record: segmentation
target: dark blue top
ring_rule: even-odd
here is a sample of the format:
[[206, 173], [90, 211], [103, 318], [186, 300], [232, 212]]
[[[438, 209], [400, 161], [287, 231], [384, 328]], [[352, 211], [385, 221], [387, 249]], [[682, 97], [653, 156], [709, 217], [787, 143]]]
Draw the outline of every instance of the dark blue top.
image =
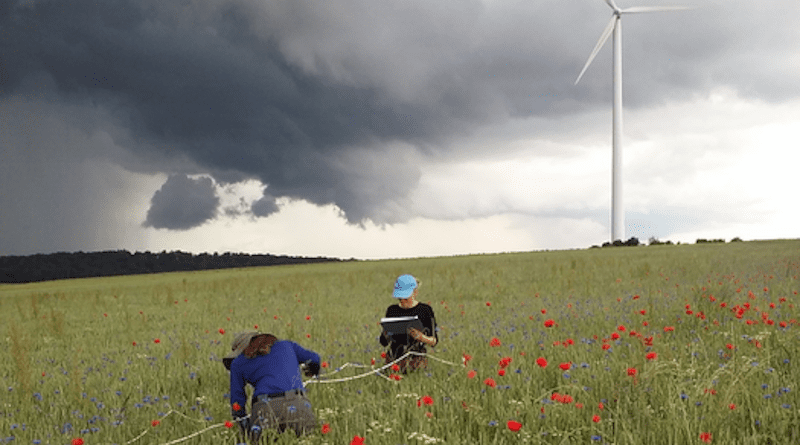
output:
[[243, 355], [236, 357], [231, 364], [230, 383], [231, 404], [238, 403], [241, 409], [232, 413], [237, 417], [244, 417], [246, 413], [245, 408], [247, 400], [245, 385], [249, 384], [254, 387], [253, 398], [265, 394], [281, 393], [294, 389], [304, 389], [299, 368], [299, 364], [309, 361], [320, 364], [320, 357], [317, 353], [310, 351], [291, 341], [281, 340], [273, 344], [269, 354], [248, 358]]

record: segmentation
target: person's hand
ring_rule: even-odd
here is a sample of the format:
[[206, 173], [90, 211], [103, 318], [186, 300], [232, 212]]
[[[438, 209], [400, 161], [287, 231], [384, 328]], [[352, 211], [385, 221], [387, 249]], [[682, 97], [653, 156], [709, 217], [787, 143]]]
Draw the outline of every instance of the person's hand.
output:
[[318, 376], [320, 371], [320, 365], [321, 364], [310, 361], [305, 363], [305, 374], [307, 377], [311, 377]]
[[414, 340], [419, 341], [424, 337], [422, 333], [417, 329], [413, 327], [409, 328], [407, 332], [409, 336], [411, 336]]

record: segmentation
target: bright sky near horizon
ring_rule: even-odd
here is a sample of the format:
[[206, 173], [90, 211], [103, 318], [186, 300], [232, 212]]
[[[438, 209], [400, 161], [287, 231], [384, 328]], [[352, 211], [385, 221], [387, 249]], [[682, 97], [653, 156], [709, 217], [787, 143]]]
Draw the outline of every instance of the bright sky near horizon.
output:
[[[133, 251], [238, 252], [371, 259], [590, 247], [609, 240], [611, 195], [611, 42], [600, 52], [577, 86], [573, 84], [612, 13], [604, 0], [460, 0], [385, 2], [372, 0], [288, 1], [277, 0], [87, 1], [11, 0], [0, 12], [0, 255], [127, 249]], [[800, 43], [800, 3], [795, 0], [617, 0], [619, 6], [693, 5], [693, 10], [623, 16], [623, 200], [626, 212], [626, 237], [692, 242], [698, 238], [751, 239], [800, 238], [797, 168], [800, 163]]]

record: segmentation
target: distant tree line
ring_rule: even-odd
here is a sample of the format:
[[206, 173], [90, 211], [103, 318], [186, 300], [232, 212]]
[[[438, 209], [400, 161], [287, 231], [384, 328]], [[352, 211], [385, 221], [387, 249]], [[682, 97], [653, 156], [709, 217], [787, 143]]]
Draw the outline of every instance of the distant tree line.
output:
[[130, 253], [124, 250], [113, 251], [39, 254], [27, 256], [0, 256], [0, 283], [22, 283], [61, 279], [143, 274], [167, 272], [232, 268], [341, 261], [340, 259], [321, 257], [278, 256], [267, 254], [257, 254], [253, 255], [241, 253], [208, 254], [204, 253], [196, 255], [179, 251], [157, 253], [143, 252]]
[[[609, 242], [605, 242], [600, 246], [594, 245], [590, 248], [596, 248], [635, 246], [643, 245], [636, 237], [632, 237], [626, 241], [616, 240], [613, 243]], [[648, 246], [661, 245], [673, 245], [672, 241], [661, 241], [654, 237], [651, 237], [648, 241]], [[696, 244], [717, 243], [725, 243], [725, 239], [706, 239], [700, 238], [696, 240]], [[731, 243], [742, 242], [741, 238], [737, 237], [730, 240]], [[676, 243], [680, 245], [680, 242]]]

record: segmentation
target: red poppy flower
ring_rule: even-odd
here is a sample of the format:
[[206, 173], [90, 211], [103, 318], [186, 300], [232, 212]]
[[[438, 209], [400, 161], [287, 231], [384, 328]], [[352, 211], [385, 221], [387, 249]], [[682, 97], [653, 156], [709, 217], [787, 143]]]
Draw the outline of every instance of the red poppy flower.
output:
[[151, 420], [151, 425], [152, 427], [156, 427], [160, 424], [160, 420], [155, 419], [157, 420]]
[[403, 378], [398, 374], [392, 374], [391, 373], [390, 378], [396, 381], [399, 381]]
[[539, 367], [543, 368], [547, 366], [547, 361], [545, 358], [541, 357], [540, 357], [538, 358], [537, 358], [536, 362]]
[[501, 368], [505, 368], [512, 362], [512, 358], [510, 357], [504, 357], [499, 361], [499, 365]]
[[545, 309], [541, 309], [541, 313], [543, 314], [546, 314], [547, 312], [547, 310]]
[[670, 332], [674, 331], [674, 327], [672, 326], [667, 326], [665, 327], [664, 328], [664, 332]]
[[328, 362], [324, 361], [321, 363], [321, 367], [323, 368], [327, 368], [329, 366]]
[[225, 330], [222, 328], [221, 328], [217, 331], [222, 335], [224, 335], [225, 334]]
[[490, 340], [490, 346], [494, 347], [498, 347], [501, 346], [501, 341], [497, 338], [495, 337]]
[[545, 319], [544, 326], [547, 328], [549, 328], [555, 325], [554, 321], [552, 319], [547, 319], [546, 321]]
[[475, 370], [470, 370], [467, 375], [467, 377], [471, 379], [475, 377], [477, 373], [476, 372]]
[[510, 420], [507, 423], [507, 428], [512, 431], [515, 432], [519, 431], [523, 425], [519, 422], [511, 420]]
[[232, 405], [232, 409], [235, 411], [237, 411], [241, 410], [241, 407], [238, 402], [234, 402]]
[[620, 335], [617, 333], [615, 332], [611, 334], [611, 338], [612, 340], [616, 340], [620, 338]]
[[607, 350], [610, 349], [611, 346], [610, 345], [606, 343], [607, 344], [603, 344], [602, 347], [603, 350]]
[[598, 404], [598, 408], [601, 410], [605, 409], [604, 408], [604, 404], [601, 402], [599, 403]]
[[375, 358], [373, 357], [371, 360], [371, 365], [374, 365], [376, 362]]
[[310, 320], [311, 317], [307, 315], [305, 318], [306, 320]]
[[233, 427], [233, 422], [229, 421], [226, 421], [224, 424], [225, 427], [230, 429], [231, 428]]
[[486, 306], [489, 307], [491, 306], [491, 302], [486, 302]]
[[737, 406], [733, 403], [731, 403], [730, 405], [729, 403], [729, 408], [730, 410], [734, 410], [736, 407]]
[[84, 445], [84, 441], [82, 438], [78, 437], [77, 438], [73, 438], [71, 442], [71, 445]]
[[498, 371], [498, 375], [500, 376], [504, 376], [506, 372], [506, 370], [504, 369], [499, 369]]
[[137, 345], [136, 341], [133, 341], [132, 344], [132, 346], [137, 346]]
[[638, 371], [634, 368], [628, 368], [627, 371], [627, 375], [630, 376], [636, 376], [637, 372]]
[[383, 358], [385, 359], [387, 355], [386, 352], [382, 352], [380, 355], [382, 359]]
[[702, 432], [701, 434], [700, 432], [699, 439], [702, 441], [706, 443], [711, 443], [712, 439], [712, 434], [708, 432]]
[[571, 367], [571, 362], [563, 362], [565, 363], [560, 363], [559, 367], [563, 370], [569, 370]]
[[400, 370], [400, 368], [398, 364], [396, 363], [391, 366], [391, 369], [396, 372]]
[[599, 415], [595, 415], [592, 417], [592, 421], [595, 423], [599, 423], [601, 421], [601, 417]]
[[321, 432], [322, 434], [326, 434], [330, 432], [331, 429], [329, 424], [328, 423], [324, 423], [321, 428]]
[[657, 353], [653, 352], [651, 352], [647, 354], [646, 357], [647, 360], [653, 360], [657, 358]]
[[494, 388], [496, 387], [496, 383], [493, 378], [488, 378], [484, 380], [484, 382], [486, 385], [491, 387]]
[[434, 400], [431, 396], [427, 395], [426, 395], [421, 398], [421, 403], [427, 406], [430, 406], [434, 404]]
[[472, 356], [468, 354], [462, 354], [462, 362], [464, 365], [466, 367], [468, 363], [472, 358]]
[[155, 338], [157, 339], [154, 339], [154, 343], [156, 343], [156, 344], [160, 343], [160, 339], [159, 338]]
[[364, 445], [364, 440], [366, 439], [357, 435], [355, 436], [354, 436], [350, 443], [350, 445]]
[[258, 324], [254, 325], [254, 329], [258, 329], [258, 325], [256, 325]]

